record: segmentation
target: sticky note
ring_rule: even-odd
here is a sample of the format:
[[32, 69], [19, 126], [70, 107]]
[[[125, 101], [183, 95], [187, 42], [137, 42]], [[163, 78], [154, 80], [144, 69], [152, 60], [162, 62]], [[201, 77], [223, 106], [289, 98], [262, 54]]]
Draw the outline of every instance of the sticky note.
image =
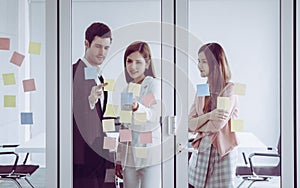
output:
[[217, 109], [229, 110], [230, 106], [230, 98], [228, 97], [218, 97], [217, 100]]
[[14, 73], [9, 73], [5, 74], [2, 74], [2, 78], [3, 78], [4, 85], [15, 85], [16, 83]]
[[25, 80], [21, 81], [23, 82], [23, 88], [24, 92], [36, 91], [34, 90], [36, 90], [35, 83], [34, 79], [27, 79], [29, 80]]
[[115, 124], [114, 119], [104, 119], [103, 121], [102, 119], [103, 132], [115, 131]]
[[234, 83], [234, 94], [237, 95], [245, 96], [246, 90], [246, 85], [241, 83]]
[[132, 141], [132, 134], [130, 129], [120, 129], [119, 134], [120, 142], [128, 142]]
[[152, 132], [150, 131], [148, 132], [140, 132], [140, 144], [145, 144], [152, 143]]
[[14, 95], [4, 95], [4, 107], [16, 107], [16, 96]]
[[105, 112], [104, 117], [117, 117], [118, 107], [118, 105], [108, 104], [107, 103]]
[[147, 158], [148, 153], [147, 148], [143, 147], [135, 147], [135, 154], [137, 158]]
[[112, 137], [104, 137], [103, 148], [104, 149], [115, 149], [116, 145], [116, 138]]
[[29, 44], [29, 48], [28, 53], [33, 54], [39, 55], [40, 53], [41, 47], [41, 43], [37, 42], [30, 42]]
[[85, 76], [85, 80], [94, 79], [96, 79], [98, 77], [98, 73], [96, 67], [86, 67], [84, 68]]
[[114, 91], [115, 84], [115, 80], [111, 79], [105, 79], [104, 83], [108, 83], [109, 84], [104, 87], [104, 91]]
[[124, 105], [128, 105], [132, 106], [133, 104], [133, 93], [121, 93], [121, 106], [123, 107]]
[[132, 111], [127, 111], [121, 110], [120, 115], [120, 121], [119, 119], [120, 123], [131, 123], [132, 119]]
[[8, 38], [0, 38], [0, 50], [10, 50], [10, 39]]
[[21, 124], [33, 124], [33, 116], [32, 112], [21, 112]]
[[243, 120], [231, 120], [231, 132], [243, 132], [244, 128]]
[[144, 105], [148, 107], [150, 107], [152, 105], [156, 104], [156, 100], [154, 95], [152, 94], [154, 93], [149, 93], [149, 94], [142, 96], [142, 100]]
[[207, 84], [198, 84], [197, 87], [197, 96], [210, 96], [209, 85]]
[[140, 95], [141, 85], [142, 84], [130, 83], [129, 83], [127, 92], [129, 93], [133, 93], [134, 96], [139, 96]]
[[134, 113], [134, 124], [137, 125], [144, 125], [146, 123], [147, 119], [146, 113]]
[[10, 62], [20, 67], [22, 64], [25, 57], [25, 56], [17, 52], [14, 52], [10, 60]]

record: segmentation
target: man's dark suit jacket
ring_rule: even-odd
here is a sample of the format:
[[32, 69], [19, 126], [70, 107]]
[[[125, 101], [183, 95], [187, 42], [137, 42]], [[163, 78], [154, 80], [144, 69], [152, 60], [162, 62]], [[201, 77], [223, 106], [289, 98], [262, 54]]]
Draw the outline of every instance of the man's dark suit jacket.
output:
[[[87, 177], [94, 173], [96, 167], [105, 169], [105, 158], [108, 156], [108, 151], [103, 149], [103, 140], [105, 135], [103, 132], [101, 120], [102, 120], [106, 105], [107, 101], [107, 92], [104, 92], [104, 104], [100, 104], [100, 99], [93, 110], [90, 109], [90, 105], [88, 101], [88, 97], [90, 94], [91, 88], [96, 85], [95, 80], [86, 80], [85, 77], [84, 69], [86, 66], [82, 60], [78, 60], [76, 64], [73, 65], [73, 162], [75, 171], [74, 172], [74, 178], [82, 176]], [[101, 110], [100, 105], [103, 105], [103, 111]], [[104, 175], [105, 177], [105, 170], [104, 171]], [[103, 176], [103, 174], [99, 175]]]

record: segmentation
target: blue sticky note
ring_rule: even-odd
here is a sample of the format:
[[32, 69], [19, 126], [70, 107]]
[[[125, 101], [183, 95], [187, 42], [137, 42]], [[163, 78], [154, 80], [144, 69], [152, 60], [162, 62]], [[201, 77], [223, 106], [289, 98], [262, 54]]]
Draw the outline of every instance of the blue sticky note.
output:
[[32, 112], [21, 112], [21, 124], [33, 124], [33, 116]]
[[128, 105], [132, 105], [133, 103], [133, 93], [121, 93], [121, 105], [122, 107]]
[[85, 79], [87, 80], [91, 79], [95, 79], [99, 76], [98, 75], [96, 67], [87, 67], [84, 69], [85, 73]]
[[207, 84], [198, 84], [197, 87], [197, 96], [210, 96], [209, 85]]

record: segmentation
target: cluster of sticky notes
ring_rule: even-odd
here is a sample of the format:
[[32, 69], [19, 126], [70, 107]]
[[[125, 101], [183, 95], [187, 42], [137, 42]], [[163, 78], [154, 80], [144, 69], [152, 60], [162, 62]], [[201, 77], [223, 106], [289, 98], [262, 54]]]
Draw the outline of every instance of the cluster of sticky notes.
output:
[[[25, 55], [20, 53], [16, 51], [13, 51], [11, 56], [9, 60], [10, 63], [15, 65], [19, 67], [21, 67], [24, 61], [25, 57]], [[15, 73], [11, 72], [9, 73], [4, 73], [2, 74], [2, 78], [4, 86], [8, 86], [15, 85], [19, 82], [16, 79]], [[35, 80], [33, 79], [23, 79], [22, 82], [24, 92], [28, 92], [35, 91], [36, 89]], [[4, 95], [4, 103], [3, 103], [5, 108], [15, 108], [17, 103], [16, 100], [16, 95]], [[30, 54], [34, 54], [39, 55], [41, 52], [41, 43], [39, 42], [31, 42], [33, 41], [29, 42], [28, 53]], [[31, 112], [21, 112], [20, 115], [21, 124], [33, 124], [33, 113]], [[11, 49], [11, 39], [9, 38], [0, 38], [0, 50], [5, 50], [10, 51]]]
[[197, 84], [197, 96], [210, 96], [209, 84]]

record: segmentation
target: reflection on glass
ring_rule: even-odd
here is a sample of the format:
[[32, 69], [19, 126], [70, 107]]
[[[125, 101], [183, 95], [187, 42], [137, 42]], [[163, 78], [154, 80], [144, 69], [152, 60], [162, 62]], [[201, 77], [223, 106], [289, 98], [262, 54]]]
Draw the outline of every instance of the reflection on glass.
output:
[[[224, 48], [232, 73], [232, 81], [236, 87], [234, 91], [238, 95], [239, 105], [239, 121], [231, 121], [231, 126], [236, 132], [239, 143], [238, 148], [237, 173], [252, 175], [251, 170], [244, 162], [242, 152], [244, 152], [248, 162], [248, 156], [253, 152], [263, 152], [269, 146], [279, 149], [280, 129], [280, 87], [279, 82], [280, 78], [279, 37], [279, 1], [237, 1], [233, 0], [221, 1], [213, 1], [189, 0], [189, 30], [191, 33], [189, 43], [189, 52], [190, 56], [189, 71], [191, 86], [189, 89], [189, 104], [192, 106], [194, 96], [197, 84], [206, 84], [207, 80], [199, 77], [198, 66], [198, 49], [203, 43], [218, 42]], [[264, 157], [254, 157], [251, 159], [254, 165], [261, 166], [271, 166], [274, 167], [266, 170], [261, 168], [253, 169], [258, 174], [280, 176], [280, 159], [278, 158], [277, 151], [270, 151], [274, 156], [270, 158]], [[279, 187], [279, 178], [274, 178], [274, 184]], [[243, 179], [236, 178], [237, 186]], [[252, 10], [256, 9], [255, 14]], [[190, 135], [192, 138], [196, 135]]]

